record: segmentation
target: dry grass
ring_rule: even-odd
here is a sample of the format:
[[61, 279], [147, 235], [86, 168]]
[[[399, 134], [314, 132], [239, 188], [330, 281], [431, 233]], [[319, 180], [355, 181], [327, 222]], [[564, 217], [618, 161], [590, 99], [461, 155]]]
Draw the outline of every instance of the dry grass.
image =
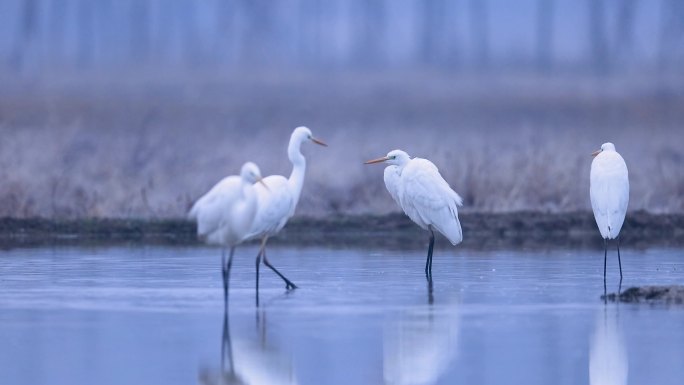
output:
[[664, 85], [655, 81], [506, 79], [458, 79], [435, 76], [364, 79], [350, 75], [332, 78], [310, 77], [255, 79], [198, 79], [188, 82], [162, 80], [81, 82], [52, 85], [9, 82], [0, 95], [0, 216], [93, 217], [135, 217], [166, 218], [183, 216], [193, 200], [224, 175], [235, 173], [246, 159], [258, 162], [264, 174], [288, 174], [290, 169], [285, 150], [290, 131], [298, 125], [306, 125], [331, 145], [328, 149], [305, 147], [309, 168], [298, 213], [314, 216], [334, 214], [384, 213], [396, 210], [382, 183], [381, 167], [362, 166], [362, 161], [400, 147], [413, 155], [432, 159], [455, 190], [465, 198], [465, 210], [490, 212], [522, 210], [565, 211], [588, 209], [589, 153], [606, 141], [613, 141], [628, 163], [632, 188], [630, 208], [661, 212], [684, 212], [684, 88], [677, 84]]

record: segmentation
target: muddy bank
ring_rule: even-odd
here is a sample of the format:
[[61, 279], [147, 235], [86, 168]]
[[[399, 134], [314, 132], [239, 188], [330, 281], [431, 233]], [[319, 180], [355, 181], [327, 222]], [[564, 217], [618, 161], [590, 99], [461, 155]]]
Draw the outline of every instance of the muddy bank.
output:
[[[58, 220], [39, 218], [25, 219], [1, 218], [0, 223], [0, 245], [7, 247], [59, 244], [142, 243], [192, 245], [199, 243], [195, 235], [195, 224], [187, 220], [91, 219]], [[541, 247], [588, 248], [603, 247], [591, 212], [578, 212], [558, 214], [530, 212], [492, 214], [476, 213], [463, 213], [460, 217], [464, 233], [464, 241], [461, 247], [472, 248], [537, 248]], [[323, 219], [294, 217], [283, 231], [272, 240], [272, 244], [312, 246], [399, 248], [424, 248], [428, 235], [401, 213], [379, 216], [336, 216]], [[629, 214], [621, 234], [623, 245], [630, 247], [669, 246], [684, 246], [684, 215], [668, 215], [637, 212]], [[439, 236], [436, 247], [447, 247], [448, 243]]]
[[620, 293], [612, 293], [602, 296], [601, 299], [613, 302], [634, 303], [665, 304], [675, 304], [680, 305], [684, 304], [684, 286], [672, 285], [674, 286], [654, 286], [632, 287]]
[[[459, 215], [465, 239], [460, 247], [479, 249], [500, 248], [537, 248], [541, 247], [586, 248], [603, 248], [603, 242], [598, 232], [592, 212], [577, 212], [558, 214], [534, 212], [517, 212], [515, 213], [466, 213]], [[349, 245], [362, 245], [386, 248], [424, 248], [427, 241], [427, 233], [410, 221], [405, 215], [396, 213], [384, 216], [361, 216], [320, 219], [301, 219], [294, 221], [282, 231], [281, 241], [308, 244], [320, 244], [322, 239], [327, 243]], [[684, 215], [657, 215], [644, 212], [635, 212], [628, 217], [621, 233], [621, 242], [631, 247], [664, 246], [684, 246]], [[449, 247], [448, 241], [438, 236], [437, 247]]]

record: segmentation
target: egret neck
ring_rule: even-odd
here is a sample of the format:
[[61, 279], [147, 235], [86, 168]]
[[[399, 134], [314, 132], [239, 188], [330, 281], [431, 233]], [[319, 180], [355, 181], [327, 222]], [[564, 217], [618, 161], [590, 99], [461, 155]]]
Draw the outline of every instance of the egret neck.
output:
[[288, 181], [289, 186], [293, 194], [295, 204], [298, 202], [303, 185], [306, 166], [306, 160], [301, 151], [301, 143], [308, 138], [298, 135], [292, 134], [288, 147], [288, 157], [292, 164], [293, 168]]

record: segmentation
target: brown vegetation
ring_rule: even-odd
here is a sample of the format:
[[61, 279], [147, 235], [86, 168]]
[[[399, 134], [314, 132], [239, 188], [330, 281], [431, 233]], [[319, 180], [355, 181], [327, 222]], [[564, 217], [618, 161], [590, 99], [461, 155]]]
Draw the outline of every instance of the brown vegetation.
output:
[[684, 93], [679, 83], [614, 79], [475, 78], [432, 75], [403, 77], [398, 74], [366, 79], [359, 75], [320, 77], [314, 75], [270, 78], [265, 74], [259, 78], [174, 80], [170, 79], [84, 79], [63, 84], [7, 82], [0, 95], [0, 216], [66, 218], [105, 217], [136, 218], [182, 218], [192, 201], [223, 176], [235, 173], [245, 160], [255, 161], [265, 174], [290, 174], [285, 148], [292, 128], [305, 124], [331, 145], [328, 149], [305, 148], [309, 167], [298, 215], [315, 216], [392, 213], [397, 208], [384, 190], [381, 167], [362, 166], [362, 161], [401, 147], [412, 155], [431, 159], [465, 201], [464, 212], [505, 212], [527, 210], [556, 212], [588, 210], [589, 153], [606, 141], [613, 141], [626, 160], [630, 171], [631, 191], [630, 209], [657, 212], [684, 212], [684, 144], [681, 124], [684, 120]]

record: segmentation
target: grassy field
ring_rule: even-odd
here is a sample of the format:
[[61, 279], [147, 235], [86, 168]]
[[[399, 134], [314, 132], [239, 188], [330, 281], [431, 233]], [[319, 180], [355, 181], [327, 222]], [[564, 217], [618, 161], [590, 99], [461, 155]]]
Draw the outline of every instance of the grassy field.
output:
[[319, 218], [353, 215], [383, 215], [397, 210], [384, 188], [381, 167], [362, 166], [363, 161], [400, 147], [412, 155], [431, 159], [456, 191], [465, 198], [464, 213], [535, 211], [556, 213], [589, 209], [588, 185], [590, 153], [606, 141], [613, 141], [628, 163], [631, 185], [630, 210], [645, 210], [655, 213], [684, 213], [684, 83], [679, 79], [601, 79], [577, 76], [562, 78], [485, 76], [462, 78], [437, 74], [366, 76], [356, 74], [271, 76], [266, 74], [241, 78], [195, 77], [191, 79], [164, 78], [70, 79], [59, 82], [22, 81], [3, 78], [0, 107], [0, 217], [173, 219], [184, 217], [191, 203], [223, 176], [236, 173], [245, 160], [259, 163], [263, 174], [290, 174], [285, 150], [292, 128], [305, 124], [331, 145], [327, 148], [307, 146], [308, 172], [297, 215]]

